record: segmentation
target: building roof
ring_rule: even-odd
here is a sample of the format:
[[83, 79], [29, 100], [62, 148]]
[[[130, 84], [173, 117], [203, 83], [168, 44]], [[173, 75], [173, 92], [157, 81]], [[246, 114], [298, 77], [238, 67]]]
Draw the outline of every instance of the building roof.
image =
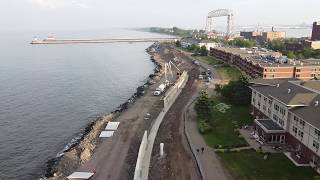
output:
[[318, 88], [320, 88], [320, 80], [306, 81], [307, 82], [294, 80], [292, 81], [289, 79], [281, 80], [264, 80], [252, 81], [252, 88], [265, 96], [275, 99], [288, 107], [289, 111], [295, 114], [299, 117], [305, 120], [305, 121], [318, 128], [320, 128], [320, 104], [316, 106], [316, 102], [320, 103], [320, 94]]
[[109, 138], [113, 136], [114, 132], [115, 131], [101, 131], [100, 135], [98, 136], [101, 138]]
[[121, 122], [108, 122], [107, 126], [106, 126], [105, 130], [110, 130], [114, 131], [117, 130], [120, 123]]
[[[241, 48], [219, 47], [214, 48], [234, 55], [240, 56], [242, 59], [246, 59], [246, 60], [258, 65], [261, 67], [292, 67], [297, 66], [295, 67], [310, 66], [316, 66], [320, 67], [320, 59], [307, 59], [299, 61], [288, 59], [280, 53], [278, 52], [272, 51], [265, 49]], [[269, 60], [271, 59], [267, 57], [273, 57], [273, 59]]]
[[305, 81], [307, 82], [302, 82], [302, 85], [308, 88], [311, 88], [312, 89], [320, 92], [320, 83], [319, 83], [316, 81]]
[[257, 121], [262, 125], [268, 130], [273, 131], [271, 130], [275, 131], [279, 130], [278, 131], [284, 130], [283, 128], [278, 125], [278, 124], [273, 121], [269, 119], [259, 119], [255, 120]]
[[71, 179], [87, 179], [91, 178], [94, 174], [95, 173], [87, 172], [75, 172], [73, 173], [66, 178]]

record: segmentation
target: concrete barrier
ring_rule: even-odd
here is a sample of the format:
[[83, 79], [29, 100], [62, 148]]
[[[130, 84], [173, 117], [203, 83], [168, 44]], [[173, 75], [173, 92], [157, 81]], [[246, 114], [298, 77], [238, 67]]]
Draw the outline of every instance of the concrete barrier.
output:
[[[146, 149], [143, 148], [144, 144], [142, 143], [146, 140], [143, 139], [141, 144], [140, 146], [139, 153], [136, 165], [134, 180], [147, 180], [148, 178], [149, 169], [151, 158], [154, 142], [159, 128], [163, 120], [163, 119], [167, 112], [180, 94], [182, 90], [185, 86], [188, 80], [188, 75], [186, 71], [184, 71], [173, 87], [170, 88], [165, 95], [163, 99], [164, 103], [164, 107], [162, 111], [160, 112], [158, 116], [154, 121], [151, 128], [148, 133], [147, 138]], [[145, 138], [145, 134], [144, 137], [142, 138]]]
[[138, 180], [141, 179], [142, 173], [142, 165], [143, 157], [144, 157], [147, 146], [147, 141], [148, 143], [147, 136], [147, 131], [145, 131], [141, 142], [138, 155], [136, 163], [135, 171], [134, 176], [134, 180]]

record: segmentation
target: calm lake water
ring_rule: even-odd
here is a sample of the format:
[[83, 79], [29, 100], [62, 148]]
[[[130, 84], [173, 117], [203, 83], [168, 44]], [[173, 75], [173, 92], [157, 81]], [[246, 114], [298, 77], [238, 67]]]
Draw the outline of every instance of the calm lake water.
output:
[[114, 29], [103, 31], [80, 31], [28, 32], [0, 32], [0, 157], [0, 180], [36, 179], [43, 173], [46, 161], [56, 156], [75, 137], [81, 133], [88, 123], [94, 121], [97, 117], [112, 111], [120, 104], [124, 102], [136, 91], [136, 87], [143, 84], [147, 80], [147, 76], [153, 72], [154, 66], [145, 50], [151, 43], [88, 44], [52, 45], [30, 45], [29, 43], [35, 35], [43, 38], [52, 34], [60, 38], [88, 38], [111, 37], [163, 37], [163, 35], [132, 31]]

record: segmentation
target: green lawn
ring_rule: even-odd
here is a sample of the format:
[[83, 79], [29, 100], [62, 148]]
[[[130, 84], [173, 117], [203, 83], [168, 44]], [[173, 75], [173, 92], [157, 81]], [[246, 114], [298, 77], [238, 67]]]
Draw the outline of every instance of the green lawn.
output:
[[228, 67], [217, 67], [217, 72], [220, 74], [221, 78], [221, 79], [226, 80], [238, 80], [241, 75], [241, 71], [236, 68], [231, 66], [226, 66]]
[[250, 150], [250, 151], [218, 153], [222, 160], [223, 164], [226, 168], [236, 180], [313, 180], [316, 173], [313, 169], [305, 167], [296, 167], [285, 155], [281, 154], [273, 154], [269, 155], [267, 160], [262, 159], [264, 155]]
[[[252, 116], [250, 114], [250, 106], [241, 106], [231, 105], [231, 108], [227, 110], [223, 113], [215, 109], [213, 111], [210, 118], [210, 123], [213, 129], [210, 133], [202, 135], [208, 145], [214, 148], [221, 145], [225, 148], [229, 147], [230, 148], [244, 146], [248, 143], [242, 138], [238, 138], [238, 133], [234, 132], [235, 128], [243, 126], [243, 125], [252, 124], [253, 120]], [[215, 99], [216, 104], [222, 102], [221, 100]]]

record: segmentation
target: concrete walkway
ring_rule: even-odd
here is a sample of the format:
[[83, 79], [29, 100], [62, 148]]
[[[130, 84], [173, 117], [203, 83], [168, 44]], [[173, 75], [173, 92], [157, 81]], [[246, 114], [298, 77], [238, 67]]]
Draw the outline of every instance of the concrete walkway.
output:
[[[187, 132], [188, 136], [193, 153], [194, 153], [199, 164], [200, 171], [202, 172], [203, 178], [205, 180], [225, 180], [232, 179], [232, 177], [226, 172], [225, 171], [220, 161], [213, 148], [207, 146], [203, 138], [199, 132], [197, 126], [196, 112], [195, 112], [194, 108], [194, 104], [195, 100], [198, 95], [199, 94], [195, 94], [195, 95], [189, 102], [189, 104], [185, 114], [186, 134]], [[204, 152], [197, 152], [197, 149], [202, 149], [200, 148], [204, 147]]]

